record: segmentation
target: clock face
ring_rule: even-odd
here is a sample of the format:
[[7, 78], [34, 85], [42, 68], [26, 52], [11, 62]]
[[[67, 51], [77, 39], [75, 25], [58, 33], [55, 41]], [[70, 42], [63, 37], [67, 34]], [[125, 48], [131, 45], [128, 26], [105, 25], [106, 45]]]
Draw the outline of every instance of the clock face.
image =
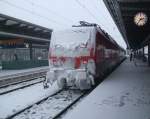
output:
[[140, 12], [136, 14], [134, 18], [134, 23], [139, 26], [142, 26], [146, 24], [148, 20], [148, 18], [146, 14], [142, 12]]

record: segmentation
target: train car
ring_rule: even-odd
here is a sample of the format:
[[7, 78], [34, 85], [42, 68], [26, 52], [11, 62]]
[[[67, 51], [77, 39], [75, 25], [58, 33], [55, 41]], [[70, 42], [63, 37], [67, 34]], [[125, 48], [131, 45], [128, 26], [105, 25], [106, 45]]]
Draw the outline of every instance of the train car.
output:
[[123, 54], [123, 49], [106, 33], [99, 27], [95, 26], [88, 26], [84, 27], [80, 26], [82, 27], [73, 27], [70, 29], [63, 30], [61, 31], [53, 31], [49, 49], [49, 70], [47, 73], [46, 80], [43, 86], [47, 86], [48, 83], [53, 84], [53, 82], [57, 81], [58, 86], [61, 88], [68, 87], [72, 87], [77, 88], [82, 90], [89, 89], [93, 86], [108, 72], [123, 59], [124, 55]]

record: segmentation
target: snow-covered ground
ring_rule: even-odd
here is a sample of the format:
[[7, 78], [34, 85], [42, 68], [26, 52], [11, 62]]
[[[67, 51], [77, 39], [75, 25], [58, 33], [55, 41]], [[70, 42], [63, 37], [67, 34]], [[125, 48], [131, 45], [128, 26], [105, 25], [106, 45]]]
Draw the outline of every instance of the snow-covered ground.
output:
[[30, 72], [42, 70], [46, 70], [47, 69], [48, 71], [48, 66], [42, 66], [44, 67], [39, 67], [27, 69], [17, 70], [0, 70], [0, 77], [7, 76], [14, 75], [22, 73]]
[[39, 83], [41, 84], [36, 84], [32, 86], [22, 89], [3, 95], [0, 96], [0, 119], [2, 119], [14, 114], [15, 113], [31, 105], [32, 105], [38, 101], [47, 97], [59, 91], [60, 90], [55, 82], [51, 87], [50, 87], [46, 89], [43, 89], [43, 83]]
[[127, 60], [116, 70], [104, 81], [91, 93], [74, 108], [74, 110], [70, 111], [66, 116], [65, 114], [64, 119], [150, 119], [150, 72], [150, 68], [145, 65], [142, 63], [137, 61], [137, 67], [133, 62], [129, 62], [129, 60]]

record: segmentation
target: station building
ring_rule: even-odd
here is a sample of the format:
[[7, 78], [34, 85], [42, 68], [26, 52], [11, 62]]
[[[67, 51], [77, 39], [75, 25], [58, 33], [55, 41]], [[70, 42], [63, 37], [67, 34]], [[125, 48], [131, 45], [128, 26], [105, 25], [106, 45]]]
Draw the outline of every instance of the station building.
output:
[[17, 69], [30, 68], [35, 67], [48, 65], [48, 54], [49, 44], [51, 36], [52, 29], [50, 29], [37, 25], [18, 19], [2, 14], [0, 14], [0, 68], [3, 69]]

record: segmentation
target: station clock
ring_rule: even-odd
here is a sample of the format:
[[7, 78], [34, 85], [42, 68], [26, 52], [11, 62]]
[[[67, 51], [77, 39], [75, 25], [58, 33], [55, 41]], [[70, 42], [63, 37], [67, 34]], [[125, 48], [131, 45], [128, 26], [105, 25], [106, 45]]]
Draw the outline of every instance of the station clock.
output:
[[134, 23], [138, 26], [143, 26], [147, 23], [148, 19], [147, 15], [145, 13], [141, 12], [137, 13], [134, 17]]

